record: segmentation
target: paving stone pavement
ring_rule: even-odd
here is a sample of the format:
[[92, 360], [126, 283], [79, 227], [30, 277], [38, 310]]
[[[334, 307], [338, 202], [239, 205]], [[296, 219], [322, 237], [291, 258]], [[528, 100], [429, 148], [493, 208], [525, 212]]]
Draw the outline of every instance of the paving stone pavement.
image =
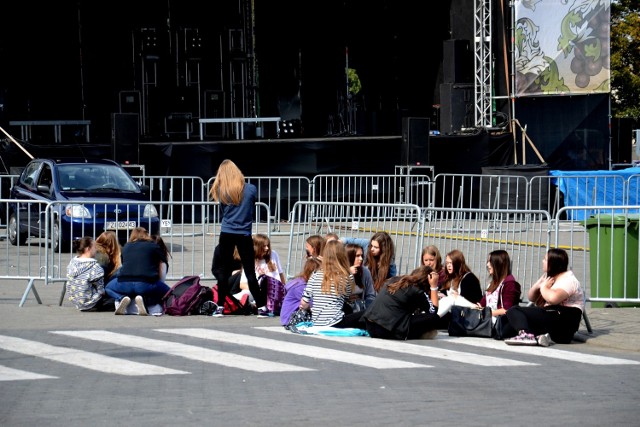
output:
[[629, 307], [621, 308], [586, 308], [587, 317], [591, 326], [592, 332], [588, 332], [584, 319], [581, 324], [578, 332], [574, 337], [575, 341], [580, 341], [590, 345], [620, 350], [640, 352], [640, 308]]

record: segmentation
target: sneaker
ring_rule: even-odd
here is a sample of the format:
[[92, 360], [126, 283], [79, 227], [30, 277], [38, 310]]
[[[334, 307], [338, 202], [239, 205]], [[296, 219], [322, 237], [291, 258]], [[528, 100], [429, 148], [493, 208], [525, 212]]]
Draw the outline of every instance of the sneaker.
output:
[[224, 307], [218, 306], [217, 307], [214, 312], [213, 311], [212, 317], [224, 317]]
[[206, 301], [200, 306], [199, 310], [199, 314], [204, 315], [213, 315], [217, 308], [218, 308], [217, 304], [213, 301]]
[[132, 300], [127, 296], [124, 296], [120, 301], [116, 301], [116, 304], [115, 315], [122, 315], [126, 313], [127, 308]]
[[274, 314], [269, 311], [266, 307], [262, 307], [258, 309], [258, 315], [257, 313], [258, 318], [261, 318], [274, 317]]
[[148, 313], [145, 306], [144, 301], [142, 296], [139, 295], [135, 297], [135, 303], [137, 307], [138, 311], [138, 315], [142, 316], [146, 316], [149, 314]]
[[556, 343], [551, 339], [549, 334], [547, 332], [546, 334], [540, 335], [536, 337], [537, 342], [539, 346], [548, 347]]
[[504, 340], [506, 344], [511, 345], [523, 345], [534, 346], [538, 344], [538, 343], [534, 335], [530, 333], [524, 331], [520, 331], [520, 332], [517, 336], [510, 338]]

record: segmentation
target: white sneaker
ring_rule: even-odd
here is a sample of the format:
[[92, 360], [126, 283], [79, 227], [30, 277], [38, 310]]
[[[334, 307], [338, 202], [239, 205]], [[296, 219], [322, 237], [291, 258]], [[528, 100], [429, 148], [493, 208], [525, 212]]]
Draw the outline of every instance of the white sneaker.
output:
[[145, 306], [144, 301], [142, 296], [139, 295], [135, 297], [135, 303], [137, 307], [138, 311], [138, 315], [142, 316], [146, 316], [149, 314], [148, 313]]
[[126, 311], [131, 301], [131, 300], [128, 296], [124, 296], [118, 303], [116, 300], [116, 306], [115, 315], [121, 315], [125, 314]]
[[548, 347], [556, 343], [551, 339], [549, 334], [547, 332], [546, 334], [540, 335], [536, 337], [537, 342], [539, 346]]

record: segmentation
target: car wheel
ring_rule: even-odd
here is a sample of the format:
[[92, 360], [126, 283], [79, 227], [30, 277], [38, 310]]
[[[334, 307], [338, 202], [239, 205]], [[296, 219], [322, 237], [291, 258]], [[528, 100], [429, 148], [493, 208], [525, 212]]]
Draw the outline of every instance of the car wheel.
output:
[[59, 252], [61, 247], [63, 251], [70, 251], [71, 249], [70, 241], [69, 241], [63, 236], [61, 236], [60, 225], [58, 221], [54, 221], [52, 225], [51, 232], [51, 247], [54, 252]]
[[12, 245], [24, 245], [27, 239], [27, 233], [20, 230], [20, 226], [16, 217], [15, 213], [10, 214], [9, 222], [7, 228], [8, 239]]

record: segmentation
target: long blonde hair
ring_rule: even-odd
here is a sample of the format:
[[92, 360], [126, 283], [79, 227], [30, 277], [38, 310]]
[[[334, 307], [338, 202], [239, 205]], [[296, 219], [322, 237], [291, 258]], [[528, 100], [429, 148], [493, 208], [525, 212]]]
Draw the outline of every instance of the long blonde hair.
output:
[[[95, 242], [98, 251], [105, 253], [108, 257], [111, 263], [113, 263], [113, 271], [117, 270], [122, 264], [121, 257], [121, 247], [114, 231], [105, 231], [97, 237]], [[111, 272], [104, 272], [108, 274]]]
[[243, 192], [245, 184], [245, 178], [242, 172], [233, 161], [225, 158], [220, 165], [217, 172], [216, 177], [209, 193], [212, 200], [229, 205], [240, 205], [243, 197]]
[[350, 265], [345, 248], [343, 243], [337, 240], [327, 242], [322, 253], [322, 260], [323, 280], [321, 288], [322, 293], [329, 294], [334, 293], [337, 295], [347, 295], [347, 284], [352, 280], [350, 277]]

